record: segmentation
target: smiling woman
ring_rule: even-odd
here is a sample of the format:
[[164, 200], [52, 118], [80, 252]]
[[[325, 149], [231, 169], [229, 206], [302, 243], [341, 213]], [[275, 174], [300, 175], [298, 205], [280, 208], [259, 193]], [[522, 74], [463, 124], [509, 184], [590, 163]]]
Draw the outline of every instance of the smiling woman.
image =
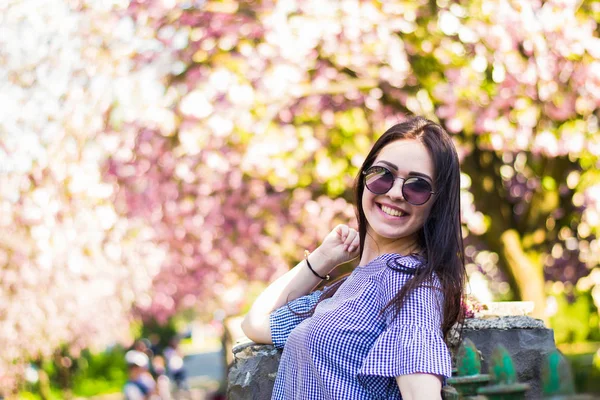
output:
[[[459, 184], [459, 162], [452, 140], [439, 125], [420, 117], [415, 117], [392, 127], [379, 138], [367, 156], [357, 176], [355, 190], [358, 231], [340, 224], [326, 236], [321, 245], [294, 268], [272, 283], [256, 300], [242, 324], [246, 336], [258, 343], [272, 343], [283, 351], [272, 399], [302, 398], [307, 399], [439, 399], [442, 385], [451, 374], [451, 359], [445, 340], [452, 325], [463, 317], [460, 305], [464, 289], [465, 274], [460, 219]], [[317, 284], [337, 266], [358, 257], [359, 265], [351, 273], [321, 290], [314, 291]]]

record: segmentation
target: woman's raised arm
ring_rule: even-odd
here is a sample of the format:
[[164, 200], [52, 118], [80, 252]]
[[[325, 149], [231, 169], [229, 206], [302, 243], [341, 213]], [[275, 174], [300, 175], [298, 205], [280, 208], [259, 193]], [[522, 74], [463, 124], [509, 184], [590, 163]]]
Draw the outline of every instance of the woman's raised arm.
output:
[[317, 275], [326, 276], [338, 265], [357, 257], [359, 240], [357, 232], [345, 225], [339, 225], [328, 234], [321, 246], [308, 256], [308, 261], [316, 274], [308, 267], [306, 260], [301, 261], [291, 270], [287, 272], [268, 286], [255, 301], [242, 323], [242, 329], [247, 337], [257, 343], [272, 344], [271, 331], [269, 324], [269, 315], [275, 310], [288, 302], [305, 295], [314, 289], [321, 280]]

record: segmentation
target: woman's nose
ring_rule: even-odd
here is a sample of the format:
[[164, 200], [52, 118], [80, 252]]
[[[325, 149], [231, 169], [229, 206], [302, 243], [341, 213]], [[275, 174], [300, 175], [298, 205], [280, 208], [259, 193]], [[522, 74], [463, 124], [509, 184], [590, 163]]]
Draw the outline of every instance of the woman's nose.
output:
[[398, 198], [404, 200], [402, 190], [404, 182], [404, 179], [400, 177], [396, 177], [393, 184], [392, 188], [389, 190], [387, 194], [392, 198]]

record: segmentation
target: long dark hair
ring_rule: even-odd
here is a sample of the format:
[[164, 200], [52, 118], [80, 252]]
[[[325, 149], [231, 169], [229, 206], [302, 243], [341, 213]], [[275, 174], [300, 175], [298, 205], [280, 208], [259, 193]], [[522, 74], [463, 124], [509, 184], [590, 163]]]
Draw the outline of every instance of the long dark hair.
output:
[[[425, 260], [424, 265], [416, 270], [415, 274], [383, 309], [382, 313], [391, 307], [397, 315], [409, 294], [418, 287], [431, 284], [434, 274], [439, 279], [444, 297], [442, 331], [445, 339], [454, 324], [464, 319], [462, 305], [466, 275], [464, 260], [460, 216], [460, 171], [458, 155], [450, 136], [441, 126], [422, 117], [413, 117], [388, 129], [375, 143], [362, 165], [356, 177], [354, 190], [360, 242], [360, 258], [363, 253], [368, 224], [362, 205], [362, 198], [365, 188], [363, 172], [373, 164], [379, 153], [385, 146], [398, 140], [407, 139], [419, 140], [427, 149], [433, 161], [435, 173], [434, 179], [435, 195], [430, 201], [434, 201], [430, 214], [418, 236], [419, 245], [422, 251], [421, 255]], [[330, 285], [321, 296], [319, 302], [332, 296], [346, 278], [342, 277]]]

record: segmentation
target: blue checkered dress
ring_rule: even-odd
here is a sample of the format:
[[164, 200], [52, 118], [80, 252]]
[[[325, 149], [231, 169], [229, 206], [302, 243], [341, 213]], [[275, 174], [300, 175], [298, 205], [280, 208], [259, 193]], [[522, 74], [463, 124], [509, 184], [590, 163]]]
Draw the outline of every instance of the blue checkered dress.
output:
[[[297, 312], [306, 311], [316, 304], [322, 292], [318, 291], [297, 299], [274, 311], [269, 318], [273, 342], [276, 347], [284, 349], [271, 399], [298, 399], [402, 399], [394, 377], [414, 373], [427, 373], [451, 377], [451, 356], [442, 337], [441, 326], [443, 296], [439, 290], [429, 287], [420, 287], [410, 295], [397, 318], [393, 318], [392, 311], [380, 316], [380, 311], [393, 297], [411, 276], [405, 271], [418, 267], [421, 263], [417, 257], [386, 254], [375, 259], [367, 265], [356, 268], [332, 297], [321, 302], [311, 317], [300, 317], [291, 312], [290, 308]], [[433, 283], [439, 287], [439, 281]]]

